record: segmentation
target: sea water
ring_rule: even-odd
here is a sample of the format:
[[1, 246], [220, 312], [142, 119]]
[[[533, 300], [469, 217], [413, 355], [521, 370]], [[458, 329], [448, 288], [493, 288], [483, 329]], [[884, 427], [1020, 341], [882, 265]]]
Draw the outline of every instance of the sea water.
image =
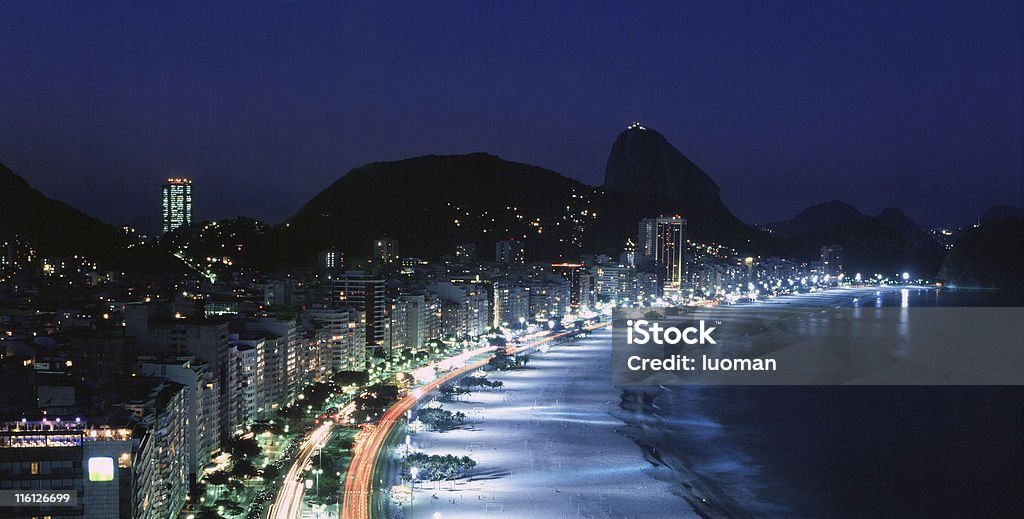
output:
[[[624, 407], [641, 419], [645, 448], [680, 476], [680, 492], [703, 514], [713, 517], [803, 517], [826, 518], [867, 517], [1024, 517], [1024, 388], [1017, 386], [800, 387], [672, 386], [625, 390]], [[1024, 306], [1022, 293], [913, 288], [843, 295], [835, 293], [798, 297], [784, 303], [811, 306]]]

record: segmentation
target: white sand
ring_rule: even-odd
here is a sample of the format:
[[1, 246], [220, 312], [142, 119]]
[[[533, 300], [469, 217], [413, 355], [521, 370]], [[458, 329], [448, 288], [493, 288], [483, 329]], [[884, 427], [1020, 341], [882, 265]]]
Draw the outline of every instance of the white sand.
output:
[[623, 435], [625, 424], [609, 414], [618, 410], [621, 391], [610, 383], [610, 332], [605, 330], [575, 343], [554, 347], [550, 352], [535, 354], [524, 370], [488, 374], [488, 379], [504, 381], [505, 388], [475, 392], [459, 402], [444, 403], [445, 409], [467, 413], [472, 423], [458, 430], [446, 432], [422, 432], [412, 436], [413, 449], [432, 454], [470, 455], [478, 464], [467, 477], [454, 483], [418, 483], [411, 515], [406, 505], [405, 517], [430, 518], [439, 511], [442, 518], [665, 518], [697, 517], [685, 500], [675, 494], [678, 486], [654, 479], [654, 469], [634, 442]]

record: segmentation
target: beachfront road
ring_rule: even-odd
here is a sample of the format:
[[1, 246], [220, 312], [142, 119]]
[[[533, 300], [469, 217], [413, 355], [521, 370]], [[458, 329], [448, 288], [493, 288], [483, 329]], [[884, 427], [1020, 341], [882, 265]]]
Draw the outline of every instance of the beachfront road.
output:
[[[375, 488], [374, 473], [380, 454], [387, 443], [388, 438], [396, 426], [404, 421], [406, 413], [412, 409], [420, 399], [447, 382], [484, 366], [489, 360], [489, 356], [450, 371], [443, 376], [417, 388], [394, 404], [383, 414], [376, 427], [368, 430], [366, 436], [354, 447], [352, 460], [346, 476], [344, 499], [342, 507], [342, 519], [370, 519], [376, 515], [375, 499]], [[515, 353], [523, 352], [566, 336], [572, 333], [567, 331], [550, 335], [520, 346], [515, 349]], [[493, 351], [493, 347], [483, 347], [469, 353], [472, 358]], [[591, 330], [611, 324], [606, 322], [590, 326]], [[379, 487], [376, 492], [385, 491]]]
[[298, 450], [296, 460], [289, 470], [284, 479], [274, 502], [269, 509], [268, 519], [295, 519], [299, 517], [303, 504], [303, 496], [305, 489], [305, 479], [303, 475], [305, 469], [311, 462], [313, 457], [326, 442], [332, 431], [333, 423], [327, 422], [316, 428], [302, 444]]

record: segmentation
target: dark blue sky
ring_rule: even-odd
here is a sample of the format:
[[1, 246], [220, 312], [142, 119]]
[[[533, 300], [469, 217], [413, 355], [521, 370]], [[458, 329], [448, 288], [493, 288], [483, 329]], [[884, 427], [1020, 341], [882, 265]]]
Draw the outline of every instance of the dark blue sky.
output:
[[277, 223], [350, 168], [366, 162], [433, 153], [488, 151], [509, 159], [547, 167], [591, 184], [599, 184], [614, 136], [634, 119], [658, 130], [720, 183], [726, 203], [749, 223], [787, 218], [809, 205], [838, 197], [869, 213], [899, 205], [922, 224], [960, 224], [997, 202], [1022, 205], [1024, 7], [1016, 0], [994, 2], [846, 2], [844, 7], [822, 5], [830, 2], [563, 2], [509, 2], [503, 8], [492, 2], [323, 3], [285, 2], [159, 6], [151, 2], [3, 2], [0, 6], [0, 160], [44, 192], [115, 224], [158, 213], [160, 183], [169, 175], [194, 178], [199, 219], [249, 215]]

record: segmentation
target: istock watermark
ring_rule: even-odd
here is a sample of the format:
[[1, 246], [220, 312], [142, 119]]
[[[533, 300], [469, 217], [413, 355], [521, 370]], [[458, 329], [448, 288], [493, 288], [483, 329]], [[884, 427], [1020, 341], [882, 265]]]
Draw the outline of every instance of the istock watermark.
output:
[[719, 308], [632, 308], [615, 310], [612, 325], [612, 381], [619, 385], [660, 385], [683, 384], [720, 385], [1024, 385], [1024, 350], [1019, 339], [1024, 335], [1024, 308], [845, 308], [752, 306]]
[[681, 341], [687, 344], [717, 344], [711, 335], [716, 327], [707, 327], [704, 320], [699, 321], [699, 327], [692, 326], [681, 329], [674, 326], [663, 327], [657, 322], [652, 322], [642, 319], [635, 320], [627, 320], [627, 342], [631, 344], [644, 345], [652, 341], [657, 345], [666, 344], [675, 345]]

